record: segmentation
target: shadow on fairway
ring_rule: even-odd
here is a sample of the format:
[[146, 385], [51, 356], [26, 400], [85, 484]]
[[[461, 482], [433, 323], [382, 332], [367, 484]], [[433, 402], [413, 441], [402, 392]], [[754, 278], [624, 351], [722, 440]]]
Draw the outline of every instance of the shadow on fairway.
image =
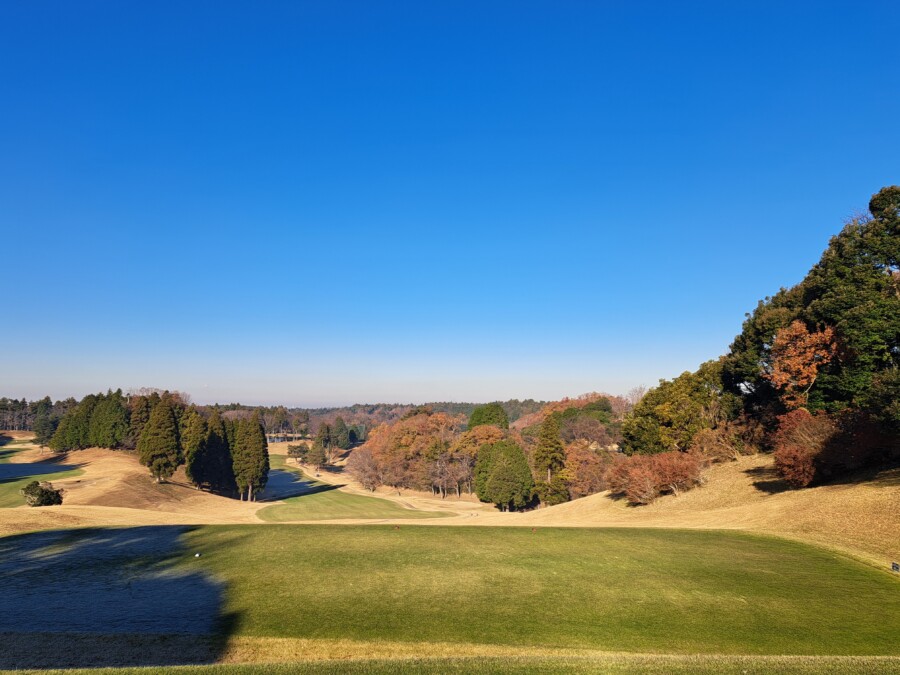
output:
[[745, 470], [744, 473], [753, 478], [753, 486], [759, 491], [768, 494], [777, 494], [788, 491], [792, 489], [789, 483], [780, 476], [775, 468], [771, 466], [764, 466]]
[[[85, 464], [70, 464], [64, 463], [66, 457], [60, 456], [54, 456], [38, 462], [28, 463], [0, 463], [0, 484], [31, 477], [39, 480], [42, 475], [52, 474], [81, 468]], [[14, 453], [7, 451], [0, 451], [0, 461], [6, 455]]]
[[269, 470], [267, 485], [259, 500], [264, 502], [275, 501], [297, 496], [314, 494], [337, 489], [344, 486], [325, 484], [308, 478], [294, 471], [278, 469]]
[[[0, 615], [0, 669], [167, 665], [209, 663], [216, 661], [236, 624], [237, 616], [223, 613], [225, 585], [204, 572], [201, 559], [185, 548], [183, 537], [190, 529], [186, 527], [143, 527], [139, 528], [43, 532], [0, 539], [0, 585], [4, 610]], [[204, 555], [216, 554], [206, 548]]]

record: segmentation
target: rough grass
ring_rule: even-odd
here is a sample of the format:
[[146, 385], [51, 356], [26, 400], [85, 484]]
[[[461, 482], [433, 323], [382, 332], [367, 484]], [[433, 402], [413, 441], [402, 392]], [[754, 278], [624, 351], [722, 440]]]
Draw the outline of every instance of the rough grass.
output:
[[[60, 471], [53, 471], [52, 457], [48, 455], [48, 461], [34, 463], [29, 465], [23, 464], [11, 464], [10, 459], [15, 454], [32, 447], [28, 440], [19, 439], [10, 441], [0, 447], [0, 465], [8, 465], [5, 469], [0, 466], [0, 508], [8, 508], [20, 506], [26, 503], [19, 491], [34, 480], [51, 482], [57, 480], [74, 477], [84, 473], [79, 469], [64, 469]], [[32, 471], [25, 467], [33, 467]]]
[[257, 516], [264, 521], [273, 522], [310, 521], [348, 519], [412, 519], [445, 517], [454, 514], [405, 508], [394, 501], [344, 492], [308, 476], [298, 469], [287, 464], [283, 456], [273, 455], [271, 459], [273, 469], [287, 470], [302, 476], [306, 484], [304, 489], [306, 493], [284, 499], [285, 503], [270, 506], [257, 511]]
[[204, 554], [189, 563], [226, 582], [227, 614], [236, 617], [236, 635], [373, 641], [465, 643], [663, 653], [900, 655], [900, 581], [840, 555], [786, 540], [726, 532], [630, 529], [431, 528], [427, 527], [280, 525], [262, 528], [241, 526], [201, 527], [185, 535], [186, 551]]
[[721, 674], [728, 675], [782, 674], [799, 675], [892, 675], [900, 666], [900, 660], [874, 657], [769, 657], [695, 656], [679, 657], [636, 654], [577, 657], [533, 657], [412, 659], [402, 660], [357, 659], [332, 662], [306, 662], [254, 665], [209, 665], [205, 666], [23, 671], [15, 673], [40, 673], [44, 675], [155, 675], [169, 673], [182, 675], [340, 675], [347, 673], [371, 675], [413, 674], [440, 675], [451, 673], [482, 675], [543, 675], [551, 672], [665, 675]]

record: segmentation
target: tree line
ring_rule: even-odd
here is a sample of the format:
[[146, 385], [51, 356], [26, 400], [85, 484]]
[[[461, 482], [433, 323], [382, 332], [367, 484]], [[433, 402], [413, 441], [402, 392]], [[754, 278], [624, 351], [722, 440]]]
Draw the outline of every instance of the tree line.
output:
[[87, 395], [60, 418], [47, 443], [52, 450], [62, 452], [95, 447], [136, 450], [140, 460], [158, 483], [171, 478], [180, 465], [184, 465], [187, 479], [198, 488], [253, 501], [266, 484], [269, 468], [268, 448], [265, 431], [258, 412], [253, 412], [249, 417], [232, 419], [224, 415], [216, 408], [205, 410], [189, 404], [187, 397], [177, 392], [159, 391], [127, 396], [118, 391]]
[[[502, 404], [494, 403], [476, 407], [467, 419], [422, 407], [410, 410], [406, 417], [390, 425], [382, 425], [372, 431], [369, 440], [350, 454], [346, 468], [367, 488], [373, 490], [383, 485], [399, 489], [424, 489], [440, 495], [471, 493], [503, 510], [516, 510], [541, 504], [550, 505], [603, 490], [606, 486], [606, 468], [614, 463], [617, 453], [615, 443], [603, 446], [591, 439], [573, 437], [567, 445], [561, 428], [565, 422], [591, 420], [602, 426], [601, 418], [611, 427], [617, 424], [610, 399], [599, 396], [566, 401], [562, 407], [545, 406], [546, 412], [542, 421], [531, 424], [523, 430], [510, 429], [509, 419]], [[603, 438], [608, 440], [615, 432], [604, 427]]]
[[623, 423], [623, 447], [635, 466], [648, 462], [639, 455], [690, 454], [721, 462], [746, 452], [773, 451], [777, 471], [796, 488], [841, 478], [864, 467], [892, 465], [900, 459], [900, 186], [885, 187], [870, 199], [868, 214], [854, 218], [830, 242], [822, 256], [800, 283], [759, 301], [725, 355], [649, 390]]

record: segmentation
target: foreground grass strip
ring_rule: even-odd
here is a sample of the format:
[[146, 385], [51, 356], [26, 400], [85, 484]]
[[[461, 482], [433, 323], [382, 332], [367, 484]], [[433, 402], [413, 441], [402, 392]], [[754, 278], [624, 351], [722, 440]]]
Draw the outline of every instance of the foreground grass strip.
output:
[[350, 519], [413, 519], [445, 517], [454, 514], [409, 509], [391, 500], [343, 492], [304, 474], [295, 467], [286, 464], [281, 456], [273, 455], [272, 468], [291, 471], [304, 477], [310, 489], [310, 493], [296, 496], [285, 499], [283, 504], [277, 504], [261, 509], [256, 515], [261, 519], [268, 522], [280, 522]]
[[307, 662], [253, 665], [209, 665], [205, 666], [93, 669], [38, 671], [14, 671], [44, 675], [154, 675], [166, 673], [189, 675], [336, 675], [347, 673], [378, 675], [417, 673], [439, 675], [446, 673], [482, 675], [542, 675], [549, 672], [667, 675], [715, 674], [732, 675], [782, 674], [789, 675], [891, 675], [900, 669], [900, 659], [880, 657], [814, 657], [682, 656], [622, 654], [584, 657], [536, 657], [409, 659], [403, 660], [354, 659], [331, 662]]
[[900, 583], [889, 575], [828, 551], [780, 539], [727, 532], [638, 529], [450, 528], [372, 526], [276, 525], [268, 527], [216, 526], [199, 528], [185, 535], [186, 550], [203, 554], [189, 563], [226, 583], [227, 613], [237, 618], [233, 636], [425, 643], [472, 643], [635, 652], [765, 654], [900, 654]]

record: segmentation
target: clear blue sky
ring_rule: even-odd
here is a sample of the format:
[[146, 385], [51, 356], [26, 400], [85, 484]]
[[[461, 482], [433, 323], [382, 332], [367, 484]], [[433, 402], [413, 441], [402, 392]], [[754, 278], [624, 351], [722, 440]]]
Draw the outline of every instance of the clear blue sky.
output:
[[724, 352], [757, 300], [801, 279], [846, 218], [862, 210], [879, 187], [900, 182], [900, 6], [895, 2], [316, 2], [59, 2], [8, 0], [0, 5], [0, 217], [5, 326], [0, 336], [0, 396], [58, 397], [117, 387], [151, 386], [187, 390], [199, 401], [318, 405], [350, 402], [554, 398], [595, 390], [617, 392], [676, 375]]

